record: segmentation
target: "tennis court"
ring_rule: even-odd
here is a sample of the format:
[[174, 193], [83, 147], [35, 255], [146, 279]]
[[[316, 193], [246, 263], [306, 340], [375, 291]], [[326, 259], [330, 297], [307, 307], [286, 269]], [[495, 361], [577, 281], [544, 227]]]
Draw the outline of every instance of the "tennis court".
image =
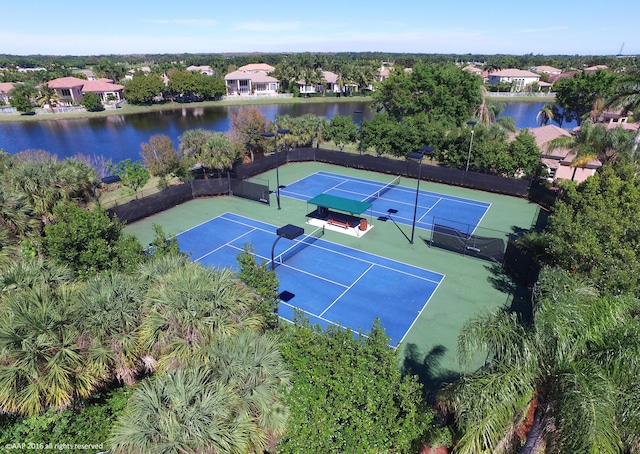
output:
[[433, 230], [434, 219], [439, 224], [470, 234], [474, 232], [480, 222], [490, 208], [490, 203], [420, 190], [416, 210], [416, 190], [399, 185], [399, 177], [390, 183], [386, 184], [375, 181], [320, 171], [289, 184], [279, 191], [282, 196], [308, 201], [320, 194], [327, 194], [372, 203], [372, 215], [382, 219], [391, 219], [399, 224], [412, 225], [415, 208], [416, 212], [416, 227], [428, 230]]
[[[380, 318], [382, 326], [391, 338], [390, 345], [397, 346], [405, 337], [444, 279], [444, 275], [348, 247], [322, 239], [322, 230], [315, 230], [292, 241], [282, 237], [277, 241], [274, 253], [276, 271], [280, 284], [279, 290], [282, 300], [279, 306], [279, 317], [292, 321], [295, 308], [301, 309], [313, 324], [332, 325], [368, 332], [376, 318]], [[271, 250], [277, 238], [276, 226], [227, 212], [176, 235], [181, 250], [189, 254], [192, 260], [213, 267], [229, 267], [238, 270], [236, 259], [245, 244], [250, 243], [259, 262], [263, 260], [271, 264]]]

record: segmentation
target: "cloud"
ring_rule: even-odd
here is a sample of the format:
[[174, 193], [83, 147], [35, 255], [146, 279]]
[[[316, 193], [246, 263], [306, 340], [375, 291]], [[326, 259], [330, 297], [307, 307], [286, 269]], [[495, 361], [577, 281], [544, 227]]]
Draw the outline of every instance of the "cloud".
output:
[[143, 21], [150, 24], [171, 25], [180, 25], [196, 27], [210, 27], [218, 25], [218, 21], [214, 20], [204, 19], [173, 19], [169, 20], [165, 19], [149, 19]]
[[247, 31], [270, 32], [277, 32], [297, 30], [301, 29], [302, 23], [299, 21], [293, 21], [291, 22], [249, 22], [239, 23], [233, 24], [233, 28], [237, 30]]

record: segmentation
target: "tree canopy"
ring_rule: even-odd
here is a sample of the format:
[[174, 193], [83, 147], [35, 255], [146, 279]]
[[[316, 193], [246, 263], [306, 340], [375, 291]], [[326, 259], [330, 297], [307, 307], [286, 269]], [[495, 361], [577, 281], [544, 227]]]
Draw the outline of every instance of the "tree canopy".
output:
[[372, 93], [373, 103], [378, 112], [384, 110], [392, 118], [398, 121], [421, 113], [425, 113], [429, 121], [438, 122], [447, 127], [461, 126], [472, 117], [475, 110], [481, 101], [480, 86], [482, 81], [478, 77], [452, 64], [439, 65], [417, 62], [411, 71], [405, 71], [401, 68], [397, 67], [392, 70], [389, 77], [378, 86], [377, 90]]

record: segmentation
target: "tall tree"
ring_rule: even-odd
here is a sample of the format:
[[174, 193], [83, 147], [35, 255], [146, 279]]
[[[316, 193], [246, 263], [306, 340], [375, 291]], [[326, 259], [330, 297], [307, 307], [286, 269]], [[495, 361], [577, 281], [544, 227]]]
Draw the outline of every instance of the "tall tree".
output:
[[543, 445], [551, 452], [605, 452], [616, 453], [630, 449], [640, 441], [636, 428], [640, 419], [640, 401], [637, 393], [628, 394], [638, 383], [638, 340], [640, 333], [634, 315], [637, 304], [635, 298], [600, 295], [596, 289], [585, 286], [580, 277], [558, 269], [545, 269], [539, 282], [533, 323], [525, 326], [518, 322], [516, 315], [503, 310], [476, 317], [466, 324], [459, 337], [458, 348], [460, 357], [467, 361], [481, 353], [488, 358], [485, 367], [440, 392], [439, 401], [443, 409], [453, 411], [460, 434], [455, 450], [459, 453], [498, 452], [538, 453]]
[[110, 270], [91, 279], [84, 283], [72, 302], [78, 321], [78, 328], [84, 343], [90, 345], [95, 353], [93, 358], [102, 370], [106, 379], [116, 380], [129, 386], [133, 385], [143, 370], [142, 356], [137, 333], [142, 317], [142, 303], [145, 291], [144, 282], [125, 274], [121, 274]]
[[540, 126], [546, 126], [550, 121], [554, 120], [555, 112], [554, 114], [553, 104], [545, 104], [536, 115], [536, 120], [540, 122]]
[[119, 162], [111, 167], [112, 172], [119, 177], [123, 185], [128, 187], [137, 195], [137, 190], [145, 185], [149, 178], [149, 170], [139, 161], [132, 162], [130, 158]]
[[141, 144], [141, 155], [144, 165], [152, 175], [159, 176], [161, 180], [166, 181], [166, 177], [170, 175], [179, 173], [180, 163], [180, 157], [174, 146], [173, 141], [166, 135], [162, 134], [152, 135], [148, 143]]
[[240, 404], [240, 399], [231, 386], [216, 380], [206, 367], [180, 369], [170, 373], [156, 376], [144, 381], [137, 387], [128, 404], [127, 410], [114, 427], [108, 443], [114, 453], [151, 452], [178, 453], [197, 453], [243, 454], [252, 451], [249, 437], [252, 427], [248, 415], [234, 411]]
[[[635, 116], [640, 117], [640, 69], [636, 69], [620, 79], [616, 84], [612, 93], [605, 106], [612, 109], [621, 109], [623, 113], [633, 113]], [[640, 143], [640, 118], [635, 119], [639, 122], [639, 126], [635, 136], [632, 151], [635, 154]]]
[[135, 76], [130, 80], [125, 83], [124, 95], [128, 102], [135, 104], [139, 104], [150, 105], [158, 97], [162, 95], [165, 90], [165, 86], [161, 77], [154, 74], [148, 75], [139, 75]]
[[44, 84], [39, 87], [38, 91], [39, 91], [37, 99], [38, 104], [42, 107], [47, 106], [52, 114], [54, 111], [54, 104], [60, 101], [60, 97], [57, 91], [46, 84]]
[[263, 141], [261, 134], [265, 132], [266, 124], [266, 120], [260, 111], [254, 107], [243, 107], [231, 113], [230, 117], [232, 130], [230, 134], [232, 138], [238, 140], [243, 146], [245, 150], [249, 153], [251, 161], [253, 161], [255, 152], [263, 147]]
[[565, 118], [570, 120], [575, 119], [580, 125], [591, 111], [595, 102], [598, 98], [609, 99], [613, 93], [614, 87], [618, 78], [617, 74], [607, 71], [599, 70], [592, 74], [584, 72], [578, 73], [574, 77], [560, 79], [554, 83], [553, 89], [556, 93], [556, 101], [565, 111]]
[[142, 246], [134, 236], [123, 233], [124, 226], [116, 219], [112, 219], [97, 205], [90, 211], [71, 203], [57, 205], [54, 209], [54, 223], [50, 223], [45, 226], [42, 242], [44, 254], [57, 262], [68, 266], [84, 277], [89, 277], [107, 270], [117, 271], [122, 270], [131, 271], [142, 259]]
[[406, 72], [399, 68], [395, 68], [387, 79], [379, 85], [378, 89], [372, 94], [374, 105], [378, 111], [384, 110], [391, 117], [399, 121], [406, 117], [415, 115], [419, 113], [425, 113], [430, 121], [438, 121], [449, 127], [462, 125], [472, 116], [481, 99], [480, 87], [481, 81], [478, 77], [453, 65], [439, 65], [417, 62], [411, 72]]
[[559, 137], [549, 142], [549, 150], [560, 148], [570, 148], [575, 155], [570, 165], [574, 168], [572, 181], [575, 175], [575, 170], [579, 167], [583, 167], [593, 160], [597, 159], [604, 163], [615, 161], [619, 159], [625, 159], [629, 157], [632, 144], [631, 135], [625, 131], [619, 128], [613, 129], [609, 129], [603, 124], [595, 124], [588, 120], [583, 123], [578, 130], [570, 137]]
[[358, 137], [358, 127], [350, 116], [336, 115], [329, 122], [324, 132], [324, 138], [333, 142], [338, 146], [340, 150], [343, 150], [346, 144], [355, 142]]

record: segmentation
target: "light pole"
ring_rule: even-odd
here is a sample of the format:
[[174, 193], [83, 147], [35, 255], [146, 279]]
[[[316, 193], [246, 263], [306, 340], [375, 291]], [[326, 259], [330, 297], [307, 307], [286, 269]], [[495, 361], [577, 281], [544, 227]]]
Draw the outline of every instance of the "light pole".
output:
[[359, 149], [359, 154], [362, 155], [362, 129], [363, 111], [361, 110], [354, 110], [356, 111], [352, 112], [360, 118], [360, 122], [358, 124], [358, 129]]
[[419, 151], [410, 153], [407, 157], [409, 159], [415, 159], [419, 161], [418, 181], [417, 182], [415, 202], [414, 207], [414, 211], [412, 227], [411, 235], [410, 244], [414, 244], [414, 237], [415, 227], [417, 212], [419, 193], [419, 188], [421, 177], [421, 172], [422, 160], [425, 154], [430, 154], [433, 152], [434, 148], [430, 146], [422, 146]]
[[274, 152], [276, 160], [276, 184], [277, 186], [276, 191], [277, 207], [279, 211], [281, 209], [280, 200], [280, 195], [279, 172], [279, 164], [278, 157], [277, 140], [278, 134], [286, 134], [290, 132], [289, 130], [285, 129], [278, 129], [275, 134], [270, 132], [262, 133], [261, 136], [266, 138], [270, 137], [274, 137]]
[[[285, 238], [290, 240], [294, 240], [304, 234], [304, 228], [290, 224], [288, 224], [282, 227], [281, 227], [276, 230], [276, 235], [277, 237], [272, 246], [271, 253], [271, 270], [275, 272], [275, 249], [276, 245], [281, 238]], [[274, 309], [274, 314], [278, 317], [279, 309], [279, 302], [280, 298], [279, 296]]]
[[472, 127], [471, 128], [471, 134], [469, 147], [467, 160], [465, 170], [465, 180], [468, 171], [470, 160], [471, 153], [475, 126], [478, 123], [475, 121], [468, 121], [467, 124]]

